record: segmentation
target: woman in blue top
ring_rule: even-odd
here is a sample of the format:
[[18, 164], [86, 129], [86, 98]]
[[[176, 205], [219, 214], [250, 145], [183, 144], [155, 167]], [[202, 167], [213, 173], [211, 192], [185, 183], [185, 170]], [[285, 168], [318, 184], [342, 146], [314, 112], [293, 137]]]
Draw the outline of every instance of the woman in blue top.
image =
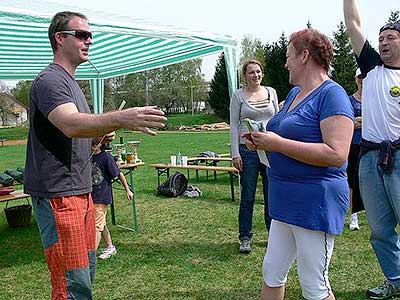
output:
[[328, 280], [328, 268], [334, 245], [334, 236], [342, 232], [346, 213], [349, 205], [349, 189], [345, 173], [347, 160], [353, 131], [353, 112], [346, 92], [336, 83], [329, 79], [327, 74], [333, 55], [332, 45], [327, 37], [314, 29], [305, 29], [291, 35], [287, 53], [287, 61], [285, 66], [289, 71], [289, 81], [295, 86], [289, 93], [282, 110], [269, 121], [266, 132], [257, 132], [242, 134], [249, 149], [263, 149], [271, 153], [269, 159], [271, 166], [268, 174], [270, 182], [269, 191], [269, 210], [272, 220], [267, 251], [264, 259], [262, 296], [264, 300], [284, 298], [284, 286], [287, 279], [287, 274], [294, 260], [297, 259], [297, 266], [303, 297], [310, 300], [323, 299], [335, 299]]

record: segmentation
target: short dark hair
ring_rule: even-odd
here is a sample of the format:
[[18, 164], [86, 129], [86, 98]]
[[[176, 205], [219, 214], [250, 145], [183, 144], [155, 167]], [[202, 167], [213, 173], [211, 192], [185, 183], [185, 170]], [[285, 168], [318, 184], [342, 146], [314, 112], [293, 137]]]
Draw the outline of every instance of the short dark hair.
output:
[[70, 30], [70, 28], [68, 28], [68, 24], [72, 18], [77, 17], [87, 20], [88, 20], [86, 16], [82, 14], [77, 12], [63, 11], [64, 12], [59, 12], [53, 17], [48, 30], [48, 35], [53, 51], [54, 52], [55, 52], [57, 48], [57, 44], [55, 38], [55, 33], [65, 30]]
[[242, 68], [242, 74], [246, 76], [247, 66], [251, 64], [255, 64], [259, 66], [260, 67], [262, 72], [263, 72], [263, 68], [262, 64], [257, 60], [254, 59], [250, 60], [249, 60], [245, 62]]
[[297, 55], [301, 54], [306, 48], [315, 62], [321, 66], [328, 72], [330, 64], [333, 58], [333, 47], [328, 37], [316, 30], [311, 28], [309, 28], [293, 33], [290, 37], [290, 42], [295, 49]]

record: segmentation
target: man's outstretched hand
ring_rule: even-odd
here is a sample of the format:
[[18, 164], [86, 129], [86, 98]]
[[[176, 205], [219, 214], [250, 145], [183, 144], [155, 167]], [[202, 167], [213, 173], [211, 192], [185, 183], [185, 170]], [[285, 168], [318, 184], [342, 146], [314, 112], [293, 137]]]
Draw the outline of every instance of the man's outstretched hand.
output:
[[164, 127], [167, 120], [168, 119], [164, 116], [164, 112], [159, 109], [155, 106], [147, 106], [143, 107], [129, 108], [119, 112], [119, 121], [122, 127], [143, 132], [150, 135], [155, 135], [158, 133], [154, 129], [159, 129]]

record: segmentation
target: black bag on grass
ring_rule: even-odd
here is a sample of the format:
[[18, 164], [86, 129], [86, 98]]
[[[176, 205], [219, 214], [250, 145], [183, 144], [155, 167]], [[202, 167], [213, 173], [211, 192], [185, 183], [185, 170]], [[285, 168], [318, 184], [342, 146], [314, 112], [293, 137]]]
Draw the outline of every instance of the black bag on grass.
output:
[[216, 153], [211, 151], [206, 151], [202, 152], [197, 156], [201, 157], [205, 157], [216, 158], [220, 156]]
[[188, 183], [188, 179], [185, 176], [185, 175], [177, 171], [172, 175], [172, 176], [168, 177], [166, 181], [161, 184], [157, 189], [157, 194], [160, 194], [166, 196], [172, 197], [176, 197], [183, 194], [186, 191]]

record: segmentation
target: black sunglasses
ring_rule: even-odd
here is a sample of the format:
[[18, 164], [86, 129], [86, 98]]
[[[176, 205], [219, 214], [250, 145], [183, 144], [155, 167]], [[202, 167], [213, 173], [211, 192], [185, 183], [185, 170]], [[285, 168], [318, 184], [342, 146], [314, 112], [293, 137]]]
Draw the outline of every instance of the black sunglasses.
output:
[[380, 29], [379, 33], [380, 33], [386, 30], [396, 30], [400, 32], [400, 22], [395, 22], [397, 23], [389, 23], [385, 25]]
[[88, 38], [92, 39], [92, 33], [88, 31], [82, 30], [62, 30], [64, 31], [60, 31], [57, 33], [67, 34], [71, 35], [81, 40], [87, 40]]

